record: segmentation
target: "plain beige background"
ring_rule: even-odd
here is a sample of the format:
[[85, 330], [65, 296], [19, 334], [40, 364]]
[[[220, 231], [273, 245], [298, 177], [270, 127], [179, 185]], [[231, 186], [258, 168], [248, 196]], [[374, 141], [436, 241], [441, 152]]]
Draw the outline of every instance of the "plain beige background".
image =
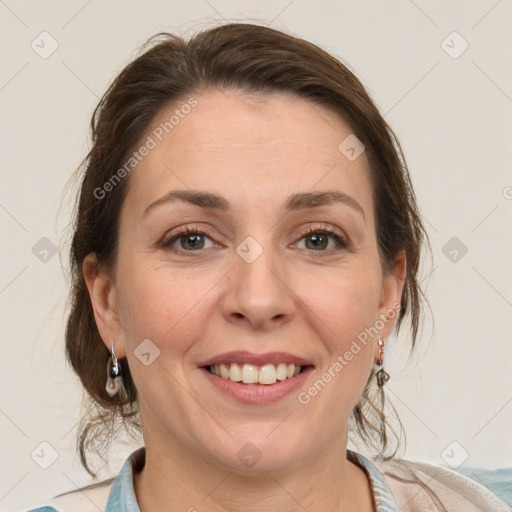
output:
[[[88, 149], [88, 124], [95, 105], [111, 81], [148, 37], [161, 30], [187, 34], [223, 21], [252, 21], [285, 30], [314, 42], [339, 57], [358, 74], [402, 142], [432, 244], [433, 260], [426, 260], [422, 275], [435, 323], [427, 316], [415, 360], [406, 360], [406, 335], [388, 349], [388, 396], [399, 411], [408, 435], [406, 458], [425, 460], [446, 466], [498, 467], [512, 465], [512, 335], [512, 172], [512, 31], [512, 4], [511, 0], [453, 1], [321, 1], [291, 0], [275, 1], [194, 0], [152, 1], [4, 1], [0, 2], [2, 45], [0, 80], [2, 166], [0, 195], [1, 243], [0, 306], [2, 326], [0, 437], [1, 448], [0, 509], [8, 512], [43, 503], [43, 499], [91, 482], [81, 467], [75, 451], [76, 424], [80, 415], [81, 387], [64, 360], [63, 345], [67, 284], [60, 261], [67, 266], [68, 239], [63, 238], [72, 207], [65, 201], [59, 211], [65, 183]], [[111, 469], [102, 473], [102, 479], [117, 474], [124, 459], [138, 444], [113, 444]], [[61, 255], [50, 252], [53, 244]]]

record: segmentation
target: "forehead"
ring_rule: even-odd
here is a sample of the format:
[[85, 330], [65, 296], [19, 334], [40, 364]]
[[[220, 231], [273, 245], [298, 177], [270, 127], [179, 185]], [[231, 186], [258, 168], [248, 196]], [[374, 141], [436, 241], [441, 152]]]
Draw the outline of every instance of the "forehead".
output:
[[215, 190], [223, 194], [236, 193], [241, 203], [246, 205], [251, 196], [259, 193], [266, 197], [276, 198], [281, 194], [336, 187], [359, 197], [362, 202], [370, 200], [366, 154], [351, 162], [338, 147], [352, 132], [351, 128], [335, 113], [319, 105], [285, 93], [275, 93], [263, 95], [246, 94], [239, 91], [211, 91], [193, 96], [194, 102], [186, 98], [162, 110], [151, 123], [143, 139], [151, 138], [153, 147], [137, 166], [131, 177], [127, 200], [148, 204], [171, 188]]

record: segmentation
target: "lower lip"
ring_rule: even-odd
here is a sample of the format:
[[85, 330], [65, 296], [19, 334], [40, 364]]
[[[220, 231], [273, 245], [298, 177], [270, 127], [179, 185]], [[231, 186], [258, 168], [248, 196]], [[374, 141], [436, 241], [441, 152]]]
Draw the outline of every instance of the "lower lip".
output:
[[303, 384], [308, 375], [313, 371], [313, 367], [308, 367], [298, 375], [270, 385], [258, 384], [245, 384], [216, 376], [210, 372], [205, 368], [199, 368], [206, 377], [217, 389], [240, 402], [248, 404], [261, 404], [275, 402], [284, 398], [297, 391]]

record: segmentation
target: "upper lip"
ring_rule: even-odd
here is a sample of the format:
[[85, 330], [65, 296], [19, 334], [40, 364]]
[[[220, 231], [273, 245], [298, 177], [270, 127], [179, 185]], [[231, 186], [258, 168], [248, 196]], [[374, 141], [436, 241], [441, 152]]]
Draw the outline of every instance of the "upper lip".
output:
[[236, 362], [240, 364], [252, 364], [256, 366], [262, 366], [266, 364], [280, 364], [278, 363], [294, 364], [297, 366], [314, 366], [311, 362], [305, 359], [289, 353], [283, 352], [270, 352], [259, 354], [252, 353], [247, 351], [232, 351], [215, 356], [199, 363], [198, 366], [203, 367]]

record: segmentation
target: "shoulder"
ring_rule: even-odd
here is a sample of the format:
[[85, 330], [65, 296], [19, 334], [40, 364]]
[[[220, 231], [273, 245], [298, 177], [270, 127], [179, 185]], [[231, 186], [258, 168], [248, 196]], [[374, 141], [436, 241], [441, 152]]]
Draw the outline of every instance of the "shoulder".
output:
[[72, 492], [65, 493], [53, 498], [46, 505], [27, 511], [30, 512], [93, 512], [104, 511], [112, 486], [113, 478], [100, 483], [95, 484], [82, 488], [76, 490]]
[[400, 459], [393, 459], [379, 463], [373, 462], [384, 477], [395, 499], [400, 510], [411, 512], [430, 510], [434, 511], [441, 510], [472, 512], [510, 512], [512, 509], [484, 486], [452, 470], [430, 463]]
[[125, 461], [119, 473], [116, 477], [69, 492], [57, 496], [41, 507], [29, 510], [28, 512], [101, 512], [106, 510], [107, 504], [110, 511], [119, 510], [128, 503], [132, 503], [134, 510], [138, 510], [133, 488], [133, 471], [139, 471], [145, 462], [145, 446], [133, 451]]
[[29, 511], [26, 512], [59, 512], [58, 510], [51, 506], [42, 506], [44, 507], [39, 507], [34, 509], [30, 509]]

